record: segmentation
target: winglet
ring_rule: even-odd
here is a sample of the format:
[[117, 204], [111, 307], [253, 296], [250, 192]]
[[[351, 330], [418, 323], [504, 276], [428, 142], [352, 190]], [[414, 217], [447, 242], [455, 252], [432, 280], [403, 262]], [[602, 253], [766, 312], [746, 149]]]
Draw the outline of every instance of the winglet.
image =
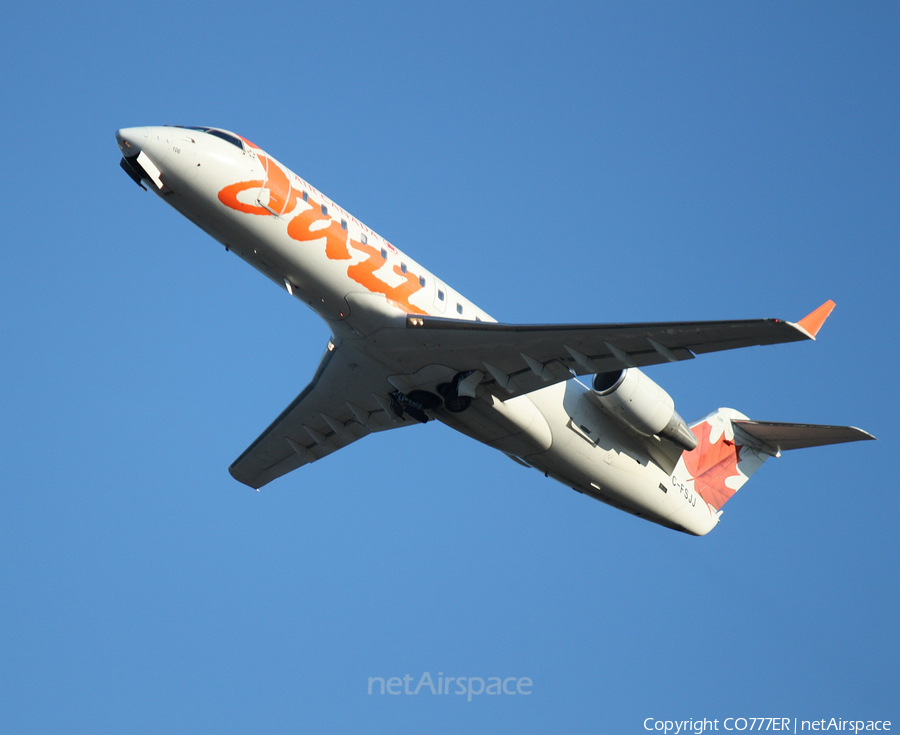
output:
[[814, 339], [818, 332], [834, 308], [836, 303], [830, 299], [798, 322], [797, 325], [803, 329]]

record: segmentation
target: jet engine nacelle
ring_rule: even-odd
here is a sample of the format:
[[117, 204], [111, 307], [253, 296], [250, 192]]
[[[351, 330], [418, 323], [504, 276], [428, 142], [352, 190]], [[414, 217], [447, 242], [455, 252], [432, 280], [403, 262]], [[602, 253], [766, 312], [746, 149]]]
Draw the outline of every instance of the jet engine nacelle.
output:
[[587, 394], [588, 398], [618, 420], [644, 436], [657, 436], [664, 438], [689, 451], [697, 446], [697, 439], [674, 408], [674, 402], [667, 392], [637, 368], [627, 369], [595, 375], [592, 382], [592, 391]]

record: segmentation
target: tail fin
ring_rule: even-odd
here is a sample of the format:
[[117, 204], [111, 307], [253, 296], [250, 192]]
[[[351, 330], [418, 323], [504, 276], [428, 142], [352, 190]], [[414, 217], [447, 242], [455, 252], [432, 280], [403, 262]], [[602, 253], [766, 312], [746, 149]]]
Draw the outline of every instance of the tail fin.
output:
[[752, 421], [737, 411], [727, 408], [721, 408], [692, 424], [691, 429], [699, 441], [696, 448], [683, 453], [680, 462], [689, 481], [693, 481], [694, 489], [714, 512], [718, 512], [769, 456], [780, 456], [781, 451], [838, 443], [875, 439], [871, 434], [854, 427], [817, 425]]

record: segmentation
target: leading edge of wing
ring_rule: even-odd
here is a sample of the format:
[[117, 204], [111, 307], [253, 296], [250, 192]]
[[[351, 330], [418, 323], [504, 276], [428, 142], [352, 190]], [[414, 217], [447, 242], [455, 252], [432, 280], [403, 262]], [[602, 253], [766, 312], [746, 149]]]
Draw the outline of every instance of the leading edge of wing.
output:
[[834, 308], [836, 303], [829, 300], [796, 323], [776, 318], [760, 319], [670, 322], [601, 323], [597, 324], [520, 324], [497, 322], [472, 321], [442, 317], [425, 316], [421, 317], [410, 315], [407, 319], [407, 328], [479, 331], [494, 333], [513, 332], [524, 333], [546, 331], [560, 332], [595, 331], [626, 332], [635, 330], [660, 333], [680, 333], [712, 329], [729, 329], [747, 327], [763, 327], [770, 330], [777, 329], [780, 336], [792, 335], [788, 340], [778, 339], [765, 344], [774, 344], [783, 341], [797, 341], [815, 338], [819, 330]]

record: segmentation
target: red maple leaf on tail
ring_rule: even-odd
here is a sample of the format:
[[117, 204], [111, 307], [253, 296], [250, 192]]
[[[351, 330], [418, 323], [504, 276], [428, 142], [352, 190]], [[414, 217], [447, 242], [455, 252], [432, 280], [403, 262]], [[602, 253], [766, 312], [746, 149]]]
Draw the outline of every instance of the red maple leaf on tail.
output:
[[691, 429], [698, 439], [698, 444], [696, 448], [682, 455], [686, 469], [694, 480], [694, 488], [709, 505], [718, 510], [733, 496], [737, 490], [726, 486], [726, 480], [732, 477], [740, 477], [741, 473], [737, 468], [740, 457], [741, 446], [727, 439], [724, 431], [715, 443], [710, 442], [712, 427], [706, 420]]

